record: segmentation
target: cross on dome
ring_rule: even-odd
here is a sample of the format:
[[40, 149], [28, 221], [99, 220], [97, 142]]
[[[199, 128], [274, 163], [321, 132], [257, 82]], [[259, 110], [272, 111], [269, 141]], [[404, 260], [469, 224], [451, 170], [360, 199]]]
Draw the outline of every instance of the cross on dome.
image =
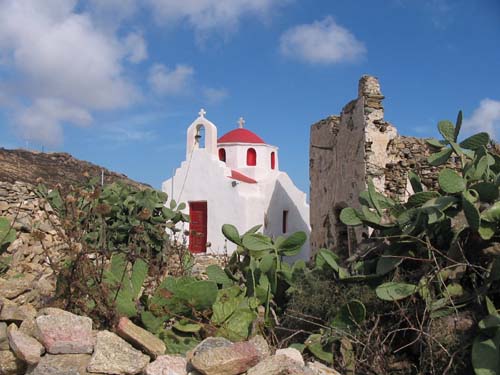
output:
[[240, 117], [238, 121], [238, 124], [239, 128], [243, 128], [243, 127], [245, 123], [245, 121], [243, 117]]
[[204, 118], [205, 114], [207, 113], [204, 108], [201, 108], [198, 114], [199, 114], [200, 117]]

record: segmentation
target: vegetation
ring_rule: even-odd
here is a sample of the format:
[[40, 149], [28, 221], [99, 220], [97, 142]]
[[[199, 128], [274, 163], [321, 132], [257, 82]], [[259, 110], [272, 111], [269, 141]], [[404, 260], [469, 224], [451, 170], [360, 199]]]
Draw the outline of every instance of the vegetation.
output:
[[16, 238], [16, 231], [12, 227], [12, 225], [8, 219], [4, 217], [0, 217], [0, 274], [6, 272], [9, 267], [10, 262], [12, 257], [4, 255], [7, 248]]
[[[168, 208], [164, 206], [168, 196], [164, 193], [152, 190], [137, 190], [129, 186], [116, 183], [102, 187], [97, 184], [97, 180], [90, 180], [87, 186], [72, 189], [64, 198], [59, 189], [49, 190], [43, 185], [38, 186], [38, 194], [49, 202], [59, 218], [61, 226], [53, 225], [67, 244], [65, 252], [65, 260], [63, 264], [51, 264], [58, 277], [56, 296], [57, 303], [68, 309], [89, 315], [102, 325], [110, 325], [120, 314], [131, 317], [139, 315], [144, 282], [155, 283], [164, 275], [169, 263], [176, 258], [181, 268], [189, 262], [189, 254], [176, 240], [179, 234], [176, 224], [187, 221], [188, 217], [181, 212], [185, 205], [172, 202]], [[51, 219], [49, 212], [46, 216]]]
[[[397, 201], [375, 190], [373, 183], [360, 195], [358, 208], [349, 207], [342, 210], [340, 217], [345, 225], [372, 230], [354, 254], [343, 258], [330, 250], [320, 249], [308, 265], [302, 260], [289, 265], [285, 257], [298, 254], [306, 239], [305, 233], [297, 232], [288, 237], [271, 238], [262, 234], [259, 225], [242, 234], [231, 224], [224, 225], [221, 232], [237, 247], [225, 267], [208, 266], [206, 279], [195, 278], [189, 273], [192, 260], [177, 225], [190, 219], [181, 212], [186, 205], [173, 202], [165, 208], [166, 194], [150, 190], [140, 191], [116, 184], [101, 188], [92, 182], [84, 188], [74, 189], [64, 198], [59, 191], [39, 187], [40, 195], [49, 201], [62, 222], [62, 234], [68, 245], [65, 264], [54, 266], [59, 278], [56, 300], [66, 308], [92, 316], [101, 325], [112, 326], [118, 316], [127, 316], [164, 340], [170, 353], [184, 353], [207, 336], [222, 336], [232, 340], [243, 340], [257, 333], [263, 334], [277, 347], [292, 346], [348, 374], [438, 374], [475, 373], [479, 375], [500, 375], [500, 316], [495, 306], [500, 306], [500, 156], [492, 151], [492, 142], [487, 133], [479, 133], [459, 142], [462, 114], [455, 123], [443, 120], [437, 125], [443, 140], [428, 139], [434, 151], [427, 161], [440, 169], [438, 190], [427, 190], [416, 173], [409, 174], [412, 191], [406, 202]], [[0, 245], [12, 238], [4, 221], [0, 220]]]
[[[352, 226], [364, 225], [373, 229], [372, 246], [366, 252], [340, 263], [338, 259], [330, 263], [340, 281], [371, 285], [378, 298], [392, 305], [388, 315], [372, 314], [365, 330], [382, 329], [383, 340], [378, 339], [381, 352], [396, 353], [414, 366], [410, 373], [466, 373], [470, 364], [469, 356], [475, 327], [475, 320], [485, 315], [488, 300], [490, 315], [480, 322], [480, 335], [474, 341], [472, 364], [477, 374], [500, 374], [498, 339], [495, 335], [497, 318], [494, 304], [499, 302], [498, 290], [500, 277], [499, 259], [500, 209], [499, 191], [500, 181], [500, 157], [492, 152], [488, 133], [476, 134], [458, 143], [462, 116], [460, 112], [456, 124], [442, 120], [437, 126], [444, 140], [431, 139], [427, 142], [436, 150], [427, 161], [434, 166], [445, 165], [451, 157], [456, 158], [460, 166], [459, 170], [444, 168], [438, 173], [439, 191], [426, 191], [415, 173], [410, 173], [409, 178], [414, 192], [405, 203], [396, 202], [376, 191], [372, 183], [368, 183], [368, 190], [360, 196], [360, 209], [344, 208], [340, 217], [345, 224]], [[391, 369], [366, 356], [366, 351], [355, 350], [357, 356], [365, 354], [366, 358], [357, 358], [359, 364], [367, 359], [380, 368], [370, 366], [362, 371], [390, 373]], [[376, 344], [367, 342], [366, 346]]]

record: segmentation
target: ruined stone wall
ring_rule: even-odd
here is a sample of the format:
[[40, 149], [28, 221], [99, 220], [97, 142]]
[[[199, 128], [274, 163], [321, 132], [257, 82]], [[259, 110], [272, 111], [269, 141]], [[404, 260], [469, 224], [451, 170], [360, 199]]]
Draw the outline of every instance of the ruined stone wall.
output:
[[341, 209], [349, 205], [357, 205], [357, 195], [365, 189], [364, 134], [364, 103], [358, 100], [351, 102], [343, 108], [341, 116], [331, 116], [315, 124], [311, 128], [310, 161], [310, 197], [311, 248], [316, 250], [323, 247], [330, 248], [337, 242], [338, 232], [346, 228], [339, 228], [340, 223], [338, 217]]
[[454, 160], [450, 160], [446, 166], [434, 167], [427, 163], [427, 158], [431, 152], [430, 148], [423, 139], [398, 135], [395, 127], [384, 120], [383, 96], [377, 78], [363, 75], [358, 84], [358, 98], [350, 102], [344, 107], [340, 116], [331, 116], [311, 126], [310, 161], [310, 198], [311, 248], [313, 252], [322, 247], [333, 249], [345, 245], [347, 235], [347, 245], [359, 241], [363, 233], [363, 229], [358, 229], [353, 233], [346, 233], [347, 229], [339, 220], [338, 216], [342, 208], [347, 206], [359, 207], [358, 194], [365, 190], [370, 179], [378, 190], [398, 200], [404, 201], [412, 191], [408, 179], [408, 173], [411, 169], [420, 176], [424, 185], [431, 190], [437, 188], [437, 177], [442, 167], [455, 168], [459, 167]]
[[408, 182], [408, 173], [410, 170], [419, 175], [423, 184], [429, 189], [438, 189], [438, 173], [443, 168], [459, 169], [460, 165], [458, 160], [450, 159], [447, 164], [438, 167], [432, 166], [426, 161], [431, 152], [431, 148], [424, 139], [414, 137], [402, 136], [398, 136], [388, 144], [387, 150], [388, 160], [385, 169], [385, 193], [394, 199], [403, 200], [412, 192], [410, 184]]

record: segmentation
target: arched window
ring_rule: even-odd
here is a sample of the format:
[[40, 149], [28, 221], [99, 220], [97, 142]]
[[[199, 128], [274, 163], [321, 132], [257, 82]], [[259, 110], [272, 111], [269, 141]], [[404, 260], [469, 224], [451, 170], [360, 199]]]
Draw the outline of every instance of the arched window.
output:
[[255, 149], [251, 148], [250, 147], [247, 151], [247, 165], [250, 166], [256, 166], [257, 158], [256, 152]]
[[271, 152], [271, 169], [273, 169], [274, 171], [275, 167], [275, 152]]
[[197, 147], [201, 149], [204, 148], [205, 148], [205, 128], [202, 124], [198, 124], [200, 125], [197, 125], [195, 137], [195, 143]]
[[218, 152], [219, 156], [219, 160], [225, 162], [226, 160], [226, 153], [224, 148], [220, 148]]

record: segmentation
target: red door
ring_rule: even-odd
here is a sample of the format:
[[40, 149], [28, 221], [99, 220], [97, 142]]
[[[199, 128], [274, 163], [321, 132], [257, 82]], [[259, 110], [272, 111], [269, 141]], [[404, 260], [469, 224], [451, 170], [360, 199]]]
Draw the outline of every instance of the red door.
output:
[[189, 202], [190, 216], [189, 248], [190, 252], [195, 253], [201, 253], [206, 252], [207, 236], [207, 201], [197, 201], [195, 202]]

